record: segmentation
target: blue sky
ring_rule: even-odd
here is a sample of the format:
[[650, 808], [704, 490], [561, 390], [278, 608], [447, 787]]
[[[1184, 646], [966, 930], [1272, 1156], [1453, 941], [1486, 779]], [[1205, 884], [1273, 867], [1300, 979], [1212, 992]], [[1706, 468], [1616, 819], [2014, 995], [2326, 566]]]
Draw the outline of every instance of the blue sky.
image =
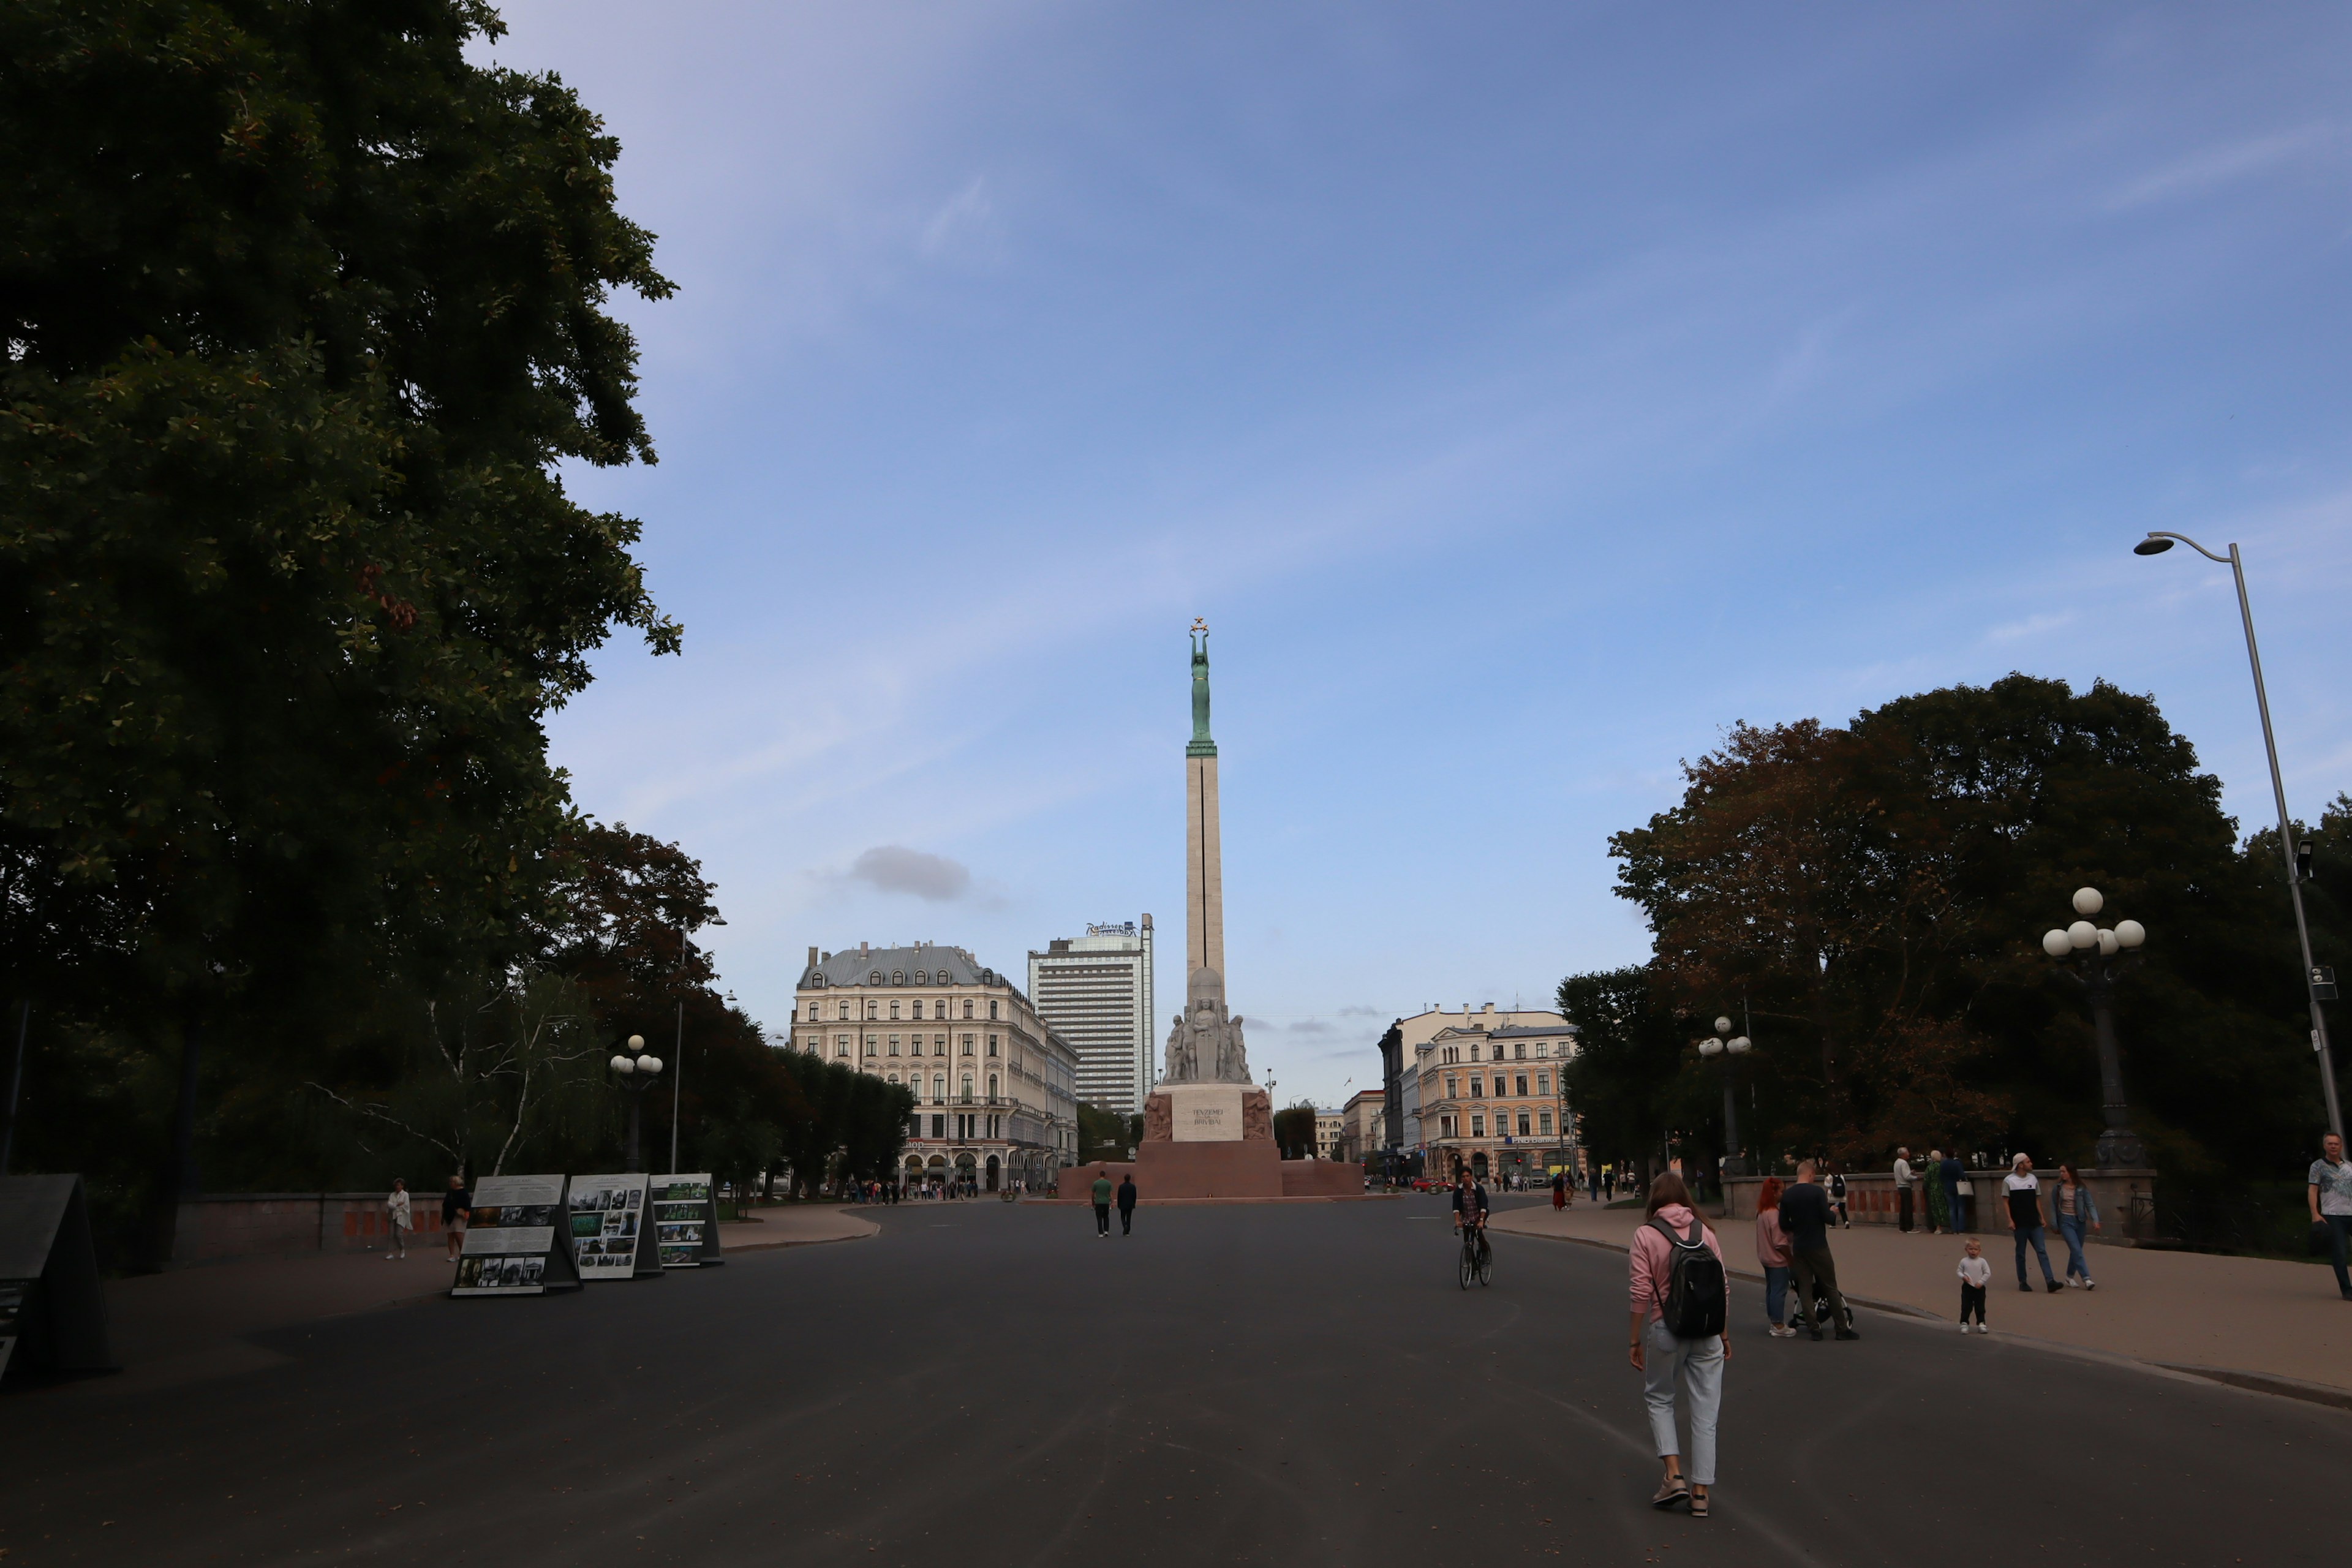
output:
[[1163, 996], [1180, 994], [1185, 626], [1212, 621], [1223, 775], [1229, 978], [1260, 1076], [1328, 1102], [1378, 1077], [1370, 1041], [1425, 1002], [1538, 1001], [1569, 972], [1639, 960], [1647, 935], [1612, 888], [1606, 837], [1673, 802], [1678, 768], [1738, 720], [1839, 719], [1902, 693], [2020, 670], [2153, 693], [2258, 826], [2268, 791], [2227, 572], [2184, 552], [2142, 561], [2127, 548], [2150, 527], [2245, 545], [2293, 805], [2307, 816], [2352, 782], [2346, 594], [2352, 574], [2352, 12], [2329, 6], [1817, 7], [1037, 3], [643, 6], [554, 0], [509, 7], [501, 63], [561, 71], [623, 140], [618, 188], [680, 294], [620, 307], [639, 330], [657, 468], [572, 475], [581, 498], [641, 517], [654, 591], [688, 631], [681, 659], [615, 641], [551, 735], [587, 810], [685, 844], [719, 882], [724, 980], [759, 1017], [780, 1023], [804, 947], [930, 938], [1018, 973], [1026, 950], [1095, 921], [1158, 916]]

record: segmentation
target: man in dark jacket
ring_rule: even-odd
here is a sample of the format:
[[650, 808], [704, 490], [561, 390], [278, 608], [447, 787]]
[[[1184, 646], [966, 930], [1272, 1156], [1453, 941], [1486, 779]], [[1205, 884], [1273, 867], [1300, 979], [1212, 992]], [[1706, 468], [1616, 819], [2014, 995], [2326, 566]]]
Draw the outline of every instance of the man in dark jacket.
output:
[[1826, 1237], [1832, 1217], [1828, 1195], [1817, 1183], [1815, 1163], [1808, 1160], [1800, 1163], [1796, 1182], [1783, 1193], [1779, 1210], [1782, 1230], [1789, 1239], [1798, 1293], [1798, 1318], [1815, 1342], [1822, 1338], [1821, 1326], [1812, 1316], [1817, 1290], [1827, 1296], [1832, 1326], [1838, 1340], [1859, 1339], [1859, 1334], [1849, 1326], [1847, 1310], [1840, 1291]]
[[1130, 1172], [1124, 1174], [1117, 1191], [1117, 1203], [1120, 1222], [1120, 1235], [1126, 1236], [1131, 1233], [1131, 1219], [1138, 1199], [1138, 1190]]
[[1960, 1186], [1966, 1177], [1966, 1169], [1956, 1152], [1940, 1161], [1938, 1174], [1946, 1194], [1948, 1221], [1951, 1234], [1963, 1234], [1971, 1228], [1963, 1211]]

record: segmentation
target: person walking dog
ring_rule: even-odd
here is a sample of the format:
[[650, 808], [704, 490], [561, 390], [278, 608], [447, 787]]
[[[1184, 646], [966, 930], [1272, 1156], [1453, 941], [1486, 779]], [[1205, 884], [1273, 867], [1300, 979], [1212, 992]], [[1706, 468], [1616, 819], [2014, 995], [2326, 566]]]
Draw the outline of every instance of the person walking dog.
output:
[[[1692, 1518], [1706, 1518], [1717, 1468], [1717, 1430], [1725, 1367], [1731, 1354], [1727, 1337], [1728, 1279], [1717, 1237], [1695, 1214], [1684, 1179], [1669, 1170], [1651, 1184], [1645, 1225], [1635, 1233], [1629, 1252], [1630, 1299], [1629, 1360], [1644, 1377], [1644, 1399], [1664, 1477], [1652, 1503], [1662, 1510], [1686, 1502]], [[1690, 1464], [1685, 1474], [1676, 1426], [1677, 1381], [1688, 1409]]]
[[2067, 1285], [2095, 1289], [2095, 1281], [2090, 1278], [2083, 1247], [2085, 1227], [2094, 1232], [2101, 1229], [2099, 1212], [2091, 1192], [2083, 1184], [2075, 1166], [2062, 1162], [2060, 1180], [2053, 1190], [2052, 1202], [2060, 1234], [2069, 1251], [2065, 1278]]
[[2021, 1291], [2032, 1292], [2026, 1268], [2026, 1249], [2029, 1240], [2040, 1264], [2049, 1292], [2059, 1293], [2063, 1289], [2053, 1273], [2046, 1251], [2039, 1179], [2033, 1175], [2030, 1155], [2021, 1152], [2013, 1156], [2011, 1172], [2003, 1178], [2004, 1220], [2014, 1235], [2016, 1270]]

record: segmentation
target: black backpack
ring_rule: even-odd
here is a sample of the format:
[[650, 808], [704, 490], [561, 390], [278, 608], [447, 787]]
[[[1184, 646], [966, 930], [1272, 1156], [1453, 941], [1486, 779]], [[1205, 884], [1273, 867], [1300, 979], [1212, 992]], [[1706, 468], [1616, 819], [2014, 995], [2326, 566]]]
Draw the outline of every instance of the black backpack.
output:
[[1661, 1302], [1663, 1324], [1670, 1334], [1684, 1341], [1722, 1335], [1727, 1324], [1727, 1279], [1722, 1262], [1706, 1244], [1704, 1222], [1695, 1215], [1688, 1237], [1678, 1237], [1666, 1221], [1654, 1217], [1649, 1224], [1668, 1239], [1671, 1250], [1667, 1289]]

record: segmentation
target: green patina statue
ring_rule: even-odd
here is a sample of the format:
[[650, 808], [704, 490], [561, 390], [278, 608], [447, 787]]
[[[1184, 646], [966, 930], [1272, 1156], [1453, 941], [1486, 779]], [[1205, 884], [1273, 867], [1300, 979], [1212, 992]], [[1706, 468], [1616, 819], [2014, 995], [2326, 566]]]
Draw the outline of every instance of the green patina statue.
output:
[[1185, 751], [1188, 756], [1217, 756], [1217, 749], [1211, 736], [1209, 662], [1206, 648], [1208, 629], [1204, 620], [1195, 618], [1192, 637], [1192, 685], [1193, 735]]

